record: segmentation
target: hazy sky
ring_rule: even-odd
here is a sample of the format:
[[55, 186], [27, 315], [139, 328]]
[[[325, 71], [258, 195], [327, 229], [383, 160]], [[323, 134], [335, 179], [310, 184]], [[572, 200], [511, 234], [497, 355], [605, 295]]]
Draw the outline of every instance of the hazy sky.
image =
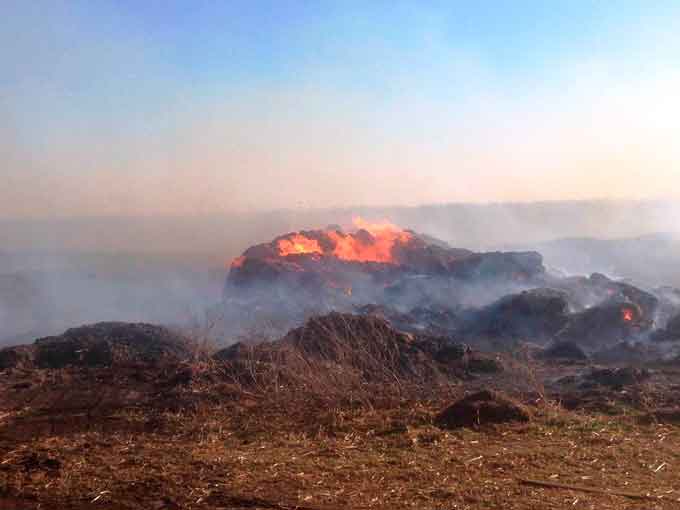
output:
[[680, 197], [680, 65], [680, 2], [646, 1], [478, 1], [460, 2], [336, 1], [94, 1], [3, 0], [0, 9], [0, 217], [142, 214], [198, 214], [237, 210], [464, 201], [519, 201], [543, 199]]

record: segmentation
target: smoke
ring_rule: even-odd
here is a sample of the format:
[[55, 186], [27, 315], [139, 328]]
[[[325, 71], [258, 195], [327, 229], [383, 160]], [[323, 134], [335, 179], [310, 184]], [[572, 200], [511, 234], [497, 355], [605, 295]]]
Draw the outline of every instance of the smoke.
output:
[[[180, 322], [219, 300], [228, 262], [250, 246], [294, 230], [349, 223], [353, 215], [385, 220], [475, 251], [502, 248], [538, 249], [546, 254], [546, 263], [572, 273], [602, 271], [652, 285], [680, 283], [673, 267], [680, 251], [673, 238], [635, 239], [627, 243], [545, 243], [565, 237], [632, 238], [659, 232], [678, 232], [680, 208], [673, 200], [680, 189], [678, 137], [680, 72], [675, 71], [677, 37], [671, 17], [656, 24], [632, 23], [598, 39], [622, 45], [623, 52], [596, 44], [542, 61], [541, 72], [508, 73], [481, 49], [452, 43], [437, 7], [366, 8], [330, 22], [312, 17], [287, 29], [280, 23], [250, 31], [233, 21], [235, 6], [216, 15], [206, 7], [198, 21], [186, 18], [189, 48], [174, 47], [161, 26], [148, 24], [115, 5], [9, 2], [0, 6], [0, 69], [4, 70], [0, 98], [0, 148], [3, 178], [0, 193], [0, 338], [28, 338], [98, 319]], [[216, 33], [201, 30], [208, 20], [220, 26]]]
[[83, 253], [57, 254], [22, 253], [0, 257], [0, 345], [30, 342], [38, 337], [59, 334], [68, 328], [95, 322], [110, 321], [148, 322], [177, 326], [187, 326], [203, 319], [207, 308], [220, 300], [225, 271], [200, 258], [180, 257], [165, 255]]
[[[676, 270], [680, 244], [674, 235], [649, 235], [661, 230], [671, 230], [679, 208], [672, 202], [591, 201], [524, 204], [455, 204], [405, 208], [372, 208], [276, 211], [278, 212], [205, 216], [91, 218], [0, 220], [3, 251], [0, 255], [0, 341], [28, 341], [40, 335], [60, 333], [65, 328], [100, 320], [135, 320], [177, 324], [199, 320], [220, 301], [229, 263], [249, 246], [268, 241], [286, 232], [335, 224], [350, 224], [353, 216], [360, 215], [372, 220], [389, 219], [396, 224], [446, 241], [451, 246], [480, 251], [498, 249], [535, 249], [544, 255], [546, 265], [573, 274], [589, 274], [596, 271], [628, 279], [648, 289], [664, 284], [680, 286]], [[464, 304], [478, 307], [519, 288], [495, 289], [482, 287], [469, 293]], [[426, 291], [445, 300], [450, 288], [436, 288], [431, 283]], [[415, 306], [423, 293], [414, 292], [412, 301], [403, 303], [403, 307]]]

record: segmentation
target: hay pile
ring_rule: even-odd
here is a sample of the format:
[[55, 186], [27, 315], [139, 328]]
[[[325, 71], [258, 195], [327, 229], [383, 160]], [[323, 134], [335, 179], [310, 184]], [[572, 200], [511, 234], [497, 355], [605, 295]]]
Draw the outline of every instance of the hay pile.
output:
[[[214, 359], [224, 363], [226, 373], [243, 385], [272, 385], [272, 381], [279, 385], [315, 386], [326, 391], [336, 389], [361, 388], [367, 385], [402, 386], [447, 384], [466, 373], [471, 355], [468, 348], [447, 338], [406, 333], [396, 330], [384, 318], [372, 315], [357, 315], [335, 312], [311, 318], [302, 326], [292, 330], [280, 340], [257, 345], [235, 344], [216, 353]], [[483, 355], [475, 353], [474, 359], [482, 359]]]
[[110, 366], [118, 362], [158, 363], [164, 361], [179, 361], [189, 359], [192, 355], [188, 339], [164, 327], [141, 323], [103, 322], [70, 329], [61, 335], [37, 339], [33, 345], [12, 347], [0, 351], [0, 369], [15, 368], [49, 368], [56, 369], [72, 366]]
[[530, 420], [531, 416], [527, 408], [499, 392], [488, 390], [483, 390], [463, 398], [445, 409], [436, 416], [435, 423], [439, 428], [452, 429], [466, 427], [474, 428], [484, 425], [511, 422], [526, 422]]

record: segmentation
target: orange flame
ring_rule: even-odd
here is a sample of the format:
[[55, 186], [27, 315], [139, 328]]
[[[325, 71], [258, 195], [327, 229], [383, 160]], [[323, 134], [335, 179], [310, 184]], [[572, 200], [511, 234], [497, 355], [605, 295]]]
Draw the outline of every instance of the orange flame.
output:
[[[277, 248], [281, 256], [300, 254], [315, 254], [330, 255], [346, 261], [395, 263], [393, 249], [397, 243], [405, 244], [413, 238], [411, 234], [388, 222], [374, 223], [367, 222], [361, 218], [357, 217], [353, 221], [356, 231], [351, 233], [345, 233], [334, 230], [327, 230], [322, 233], [332, 242], [333, 247], [329, 250], [323, 250], [317, 239], [312, 239], [299, 232], [277, 242]], [[370, 235], [358, 234], [361, 229]]]
[[301, 234], [295, 234], [288, 239], [282, 239], [278, 241], [277, 245], [280, 255], [284, 256], [296, 254], [304, 254], [315, 253], [322, 254], [323, 252], [317, 240], [310, 239]]
[[345, 235], [335, 231], [327, 232], [328, 236], [336, 243], [332, 254], [342, 260], [352, 261], [369, 262], [395, 263], [393, 249], [397, 243], [405, 244], [412, 238], [411, 234], [388, 222], [370, 223], [359, 217], [354, 217], [353, 224], [359, 230], [363, 230], [372, 235], [370, 239], [354, 234]]
[[359, 217], [354, 217], [352, 221], [355, 228], [366, 230], [374, 236], [395, 235], [402, 235], [406, 237], [406, 240], [410, 239], [410, 235], [397, 226], [389, 222], [385, 221], [378, 223], [370, 223]]

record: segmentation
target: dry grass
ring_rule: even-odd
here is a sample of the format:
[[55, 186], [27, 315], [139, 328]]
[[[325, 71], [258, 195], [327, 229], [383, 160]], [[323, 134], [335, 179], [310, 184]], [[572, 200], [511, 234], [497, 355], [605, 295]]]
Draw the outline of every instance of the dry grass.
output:
[[404, 508], [500, 508], [521, 509], [574, 507], [600, 509], [642, 508], [640, 502], [616, 496], [523, 486], [518, 480], [524, 477], [653, 495], [654, 501], [646, 502], [644, 508], [676, 509], [680, 498], [678, 470], [680, 429], [666, 426], [639, 426], [634, 421], [564, 413], [558, 417], [550, 410], [530, 424], [445, 432], [431, 426], [432, 415], [442, 404], [405, 402], [391, 409], [315, 409], [316, 421], [302, 427], [299, 417], [289, 415], [270, 401], [244, 398], [237, 402], [157, 414], [155, 427], [148, 428], [149, 414], [142, 411], [122, 411], [113, 416], [119, 425], [56, 435], [44, 434], [20, 443], [0, 442], [0, 483], [6, 497], [22, 501], [18, 508], [104, 508], [303, 508], [315, 509]]
[[[674, 509], [680, 507], [680, 427], [638, 420], [653, 403], [677, 404], [678, 372], [661, 373], [652, 401], [613, 418], [596, 412], [569, 412], [557, 405], [543, 383], [582, 367], [531, 364], [505, 359], [505, 372], [451, 380], [449, 384], [427, 386], [421, 381], [399, 380], [395, 386], [359, 378], [349, 385], [342, 385], [343, 373], [329, 370], [324, 359], [291, 372], [282, 359], [271, 359], [264, 369], [259, 358], [245, 361], [245, 372], [234, 372], [230, 366], [205, 360], [173, 365], [119, 365], [112, 368], [18, 371], [4, 373], [0, 383], [0, 509], [202, 509], [225, 508], [328, 510], [413, 508], [422, 509]], [[446, 404], [482, 387], [503, 390], [532, 408], [532, 422], [446, 432], [433, 426], [433, 418]], [[522, 478], [651, 496], [643, 502], [621, 496], [525, 485]], [[616, 406], [627, 397], [625, 393], [611, 395]]]

